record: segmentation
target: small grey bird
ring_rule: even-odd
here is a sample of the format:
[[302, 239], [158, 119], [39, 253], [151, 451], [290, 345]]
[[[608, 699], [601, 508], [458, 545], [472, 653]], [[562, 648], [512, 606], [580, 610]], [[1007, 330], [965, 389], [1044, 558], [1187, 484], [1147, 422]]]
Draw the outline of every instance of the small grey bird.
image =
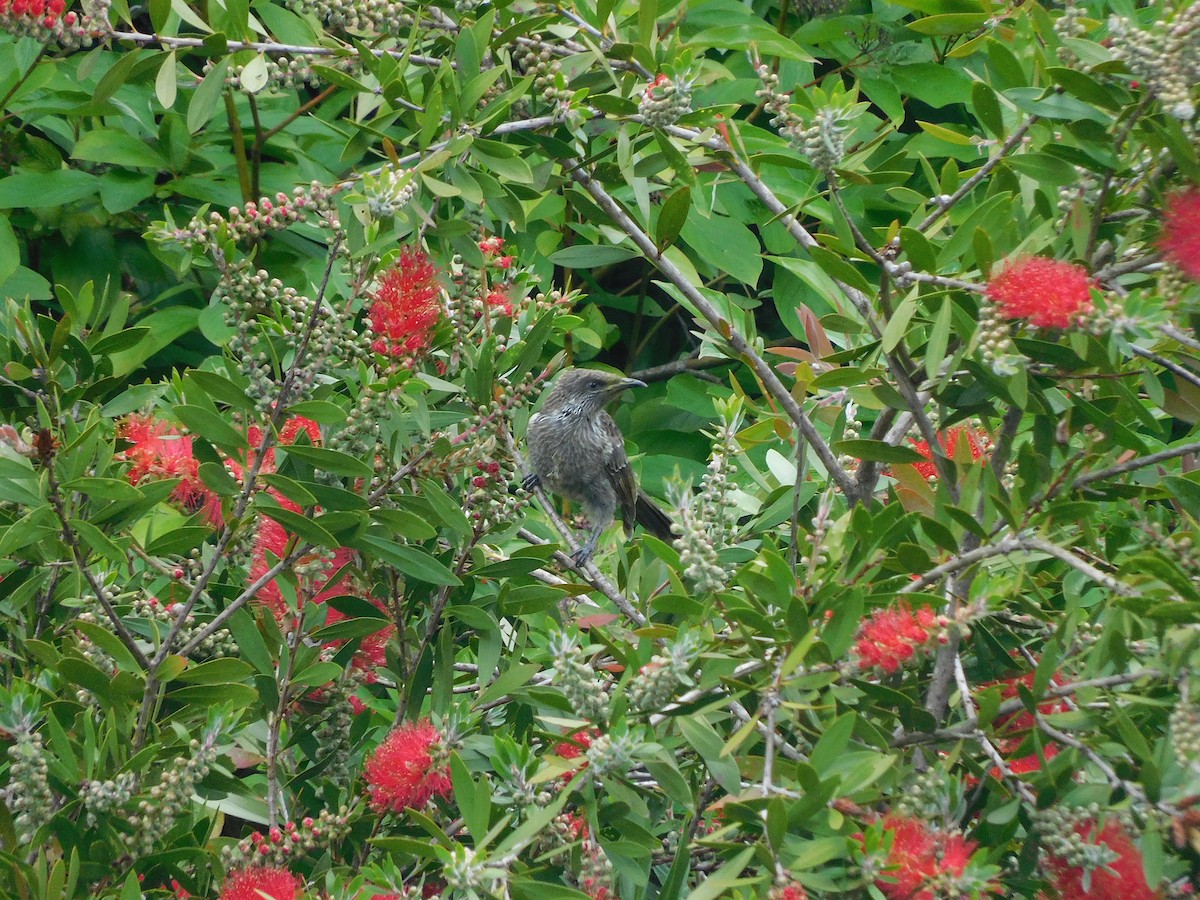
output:
[[553, 492], [580, 504], [592, 527], [589, 538], [572, 557], [578, 566], [587, 562], [595, 552], [600, 535], [613, 522], [619, 507], [627, 537], [632, 533], [635, 521], [665, 542], [673, 540], [670, 517], [638, 486], [627, 456], [622, 433], [604, 407], [625, 389], [647, 386], [641, 381], [595, 370], [565, 369], [548, 391], [541, 409], [530, 420], [526, 437], [531, 473], [524, 482], [529, 490], [541, 483]]

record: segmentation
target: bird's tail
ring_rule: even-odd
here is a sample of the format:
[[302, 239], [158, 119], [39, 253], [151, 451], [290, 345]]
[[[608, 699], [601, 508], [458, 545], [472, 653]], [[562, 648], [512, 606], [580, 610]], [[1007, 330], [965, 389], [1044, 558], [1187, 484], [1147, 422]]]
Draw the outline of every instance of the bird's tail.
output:
[[672, 519], [662, 508], [643, 491], [639, 489], [636, 499], [635, 514], [636, 522], [659, 539], [669, 544], [673, 541], [675, 536], [672, 530]]

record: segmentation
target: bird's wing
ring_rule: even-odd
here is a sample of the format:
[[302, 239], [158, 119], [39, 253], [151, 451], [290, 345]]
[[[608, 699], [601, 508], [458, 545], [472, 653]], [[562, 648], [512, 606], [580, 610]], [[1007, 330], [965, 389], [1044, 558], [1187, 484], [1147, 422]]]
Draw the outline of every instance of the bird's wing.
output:
[[624, 438], [614, 420], [606, 413], [602, 412], [597, 420], [599, 428], [609, 446], [606, 469], [610, 481], [614, 489], [619, 504], [626, 533], [631, 533], [634, 525], [638, 490], [636, 478], [630, 465], [624, 444]]

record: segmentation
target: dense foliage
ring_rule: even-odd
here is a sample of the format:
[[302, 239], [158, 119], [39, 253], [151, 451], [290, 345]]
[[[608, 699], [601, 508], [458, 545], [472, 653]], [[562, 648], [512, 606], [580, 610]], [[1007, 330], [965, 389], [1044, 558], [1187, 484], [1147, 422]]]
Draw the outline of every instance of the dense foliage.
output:
[[[1200, 709], [1191, 670], [1200, 662], [1200, 162], [1200, 3], [799, 0], [503, 2], [83, 0], [0, 0], [0, 363], [0, 674], [0, 895], [19, 897], [594, 897], [1187, 897], [1200, 841]], [[673, 510], [676, 541], [609, 532], [594, 563], [575, 568], [579, 511], [522, 484], [521, 442], [538, 397], [562, 364], [611, 366], [649, 383], [613, 407], [643, 485]]]

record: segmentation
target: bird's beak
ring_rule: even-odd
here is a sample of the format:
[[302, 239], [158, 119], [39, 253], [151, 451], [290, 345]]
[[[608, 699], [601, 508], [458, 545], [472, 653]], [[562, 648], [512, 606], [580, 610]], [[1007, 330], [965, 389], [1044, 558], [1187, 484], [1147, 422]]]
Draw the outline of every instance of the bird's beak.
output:
[[611, 389], [614, 393], [620, 392], [629, 389], [647, 387], [646, 383], [640, 380], [631, 378], [624, 378], [619, 381], [614, 383]]

